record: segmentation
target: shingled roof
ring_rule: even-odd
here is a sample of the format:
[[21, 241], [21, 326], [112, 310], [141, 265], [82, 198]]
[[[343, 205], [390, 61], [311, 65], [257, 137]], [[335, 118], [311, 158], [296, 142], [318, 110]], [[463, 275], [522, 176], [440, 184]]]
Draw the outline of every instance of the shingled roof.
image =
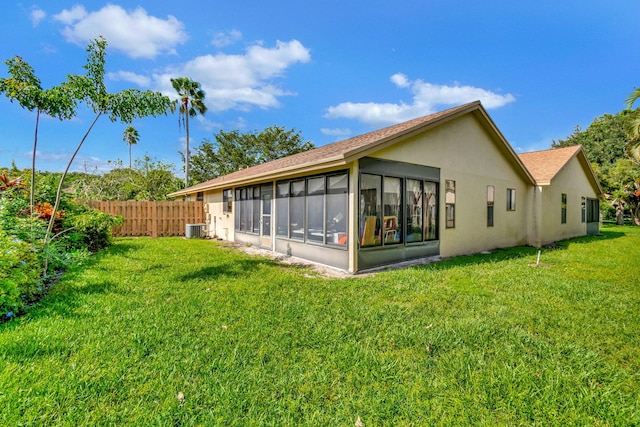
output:
[[483, 124], [496, 135], [498, 140], [502, 142], [501, 149], [507, 152], [521, 168], [522, 175], [533, 183], [533, 178], [504, 138], [478, 100], [470, 103], [411, 120], [330, 144], [247, 168], [181, 190], [167, 195], [171, 197], [177, 197], [198, 192], [222, 188], [241, 183], [244, 185], [297, 173], [307, 173], [319, 170], [343, 166], [366, 155], [396, 142], [400, 139], [408, 137], [469, 113], [478, 114], [484, 118]]
[[518, 154], [521, 160], [533, 176], [537, 185], [550, 185], [552, 181], [558, 174], [569, 162], [572, 158], [577, 157], [583, 167], [590, 181], [599, 194], [603, 194], [603, 190], [600, 185], [581, 145], [545, 150]]

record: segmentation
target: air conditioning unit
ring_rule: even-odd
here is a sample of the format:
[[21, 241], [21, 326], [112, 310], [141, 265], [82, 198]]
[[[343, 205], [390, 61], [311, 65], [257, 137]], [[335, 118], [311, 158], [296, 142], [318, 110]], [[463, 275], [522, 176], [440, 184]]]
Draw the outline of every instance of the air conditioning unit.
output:
[[186, 224], [185, 237], [189, 239], [192, 238], [203, 238], [205, 234], [204, 229], [206, 225], [207, 224]]

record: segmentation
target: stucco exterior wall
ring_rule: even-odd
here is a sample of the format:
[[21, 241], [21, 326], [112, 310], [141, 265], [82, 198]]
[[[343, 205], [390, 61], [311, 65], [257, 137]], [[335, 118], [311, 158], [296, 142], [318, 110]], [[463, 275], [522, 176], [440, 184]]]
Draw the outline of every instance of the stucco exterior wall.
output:
[[[473, 116], [467, 115], [371, 155], [380, 158], [435, 167], [440, 169], [439, 222], [440, 254], [445, 257], [472, 253], [495, 248], [526, 244], [528, 240], [529, 219], [532, 207], [531, 184], [518, 173], [513, 160], [503, 153], [500, 141], [495, 141]], [[456, 184], [455, 228], [446, 228], [444, 187], [446, 180], [454, 180]], [[487, 185], [495, 186], [494, 227], [487, 227]], [[507, 188], [516, 189], [516, 211], [506, 211]]]
[[[582, 222], [582, 197], [597, 198], [596, 192], [589, 182], [577, 157], [573, 157], [567, 164], [553, 179], [551, 185], [542, 187], [542, 199], [541, 214], [542, 220], [540, 245], [544, 245], [556, 241], [578, 236], [587, 235], [586, 222]], [[561, 224], [561, 205], [563, 192], [567, 196], [566, 224]]]
[[206, 215], [207, 233], [210, 238], [218, 237], [224, 240], [233, 241], [234, 239], [234, 220], [233, 213], [223, 212], [223, 201], [222, 190], [204, 192], [204, 207]]

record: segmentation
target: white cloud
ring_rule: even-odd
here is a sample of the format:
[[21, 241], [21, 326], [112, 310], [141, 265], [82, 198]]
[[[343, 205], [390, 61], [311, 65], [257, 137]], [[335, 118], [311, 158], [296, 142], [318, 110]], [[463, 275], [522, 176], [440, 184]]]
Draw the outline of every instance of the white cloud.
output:
[[33, 27], [37, 27], [40, 23], [46, 16], [46, 12], [39, 8], [34, 7], [32, 10], [30, 15]]
[[145, 9], [139, 7], [132, 11], [127, 11], [119, 6], [110, 4], [95, 12], [87, 12], [83, 6], [77, 5], [70, 9], [66, 9], [58, 14], [54, 15], [54, 19], [66, 25], [62, 31], [62, 33], [68, 41], [79, 44], [85, 44], [89, 41], [101, 35], [105, 37], [110, 47], [114, 48], [133, 58], [153, 58], [162, 53], [174, 54], [177, 45], [185, 42], [187, 38], [184, 28], [184, 24], [171, 15], [164, 20], [148, 15]]
[[310, 52], [299, 41], [294, 40], [287, 42], [277, 41], [276, 46], [271, 48], [256, 45], [249, 47], [244, 55], [229, 55], [222, 53], [197, 57], [182, 65], [153, 76], [157, 90], [175, 98], [175, 92], [171, 85], [170, 78], [186, 76], [200, 83], [206, 94], [205, 101], [209, 110], [218, 111], [233, 109], [248, 111], [253, 107], [268, 108], [280, 106], [279, 97], [294, 94], [280, 88], [274, 84], [274, 80], [283, 76], [287, 69], [297, 63], [305, 63], [310, 61]]
[[225, 47], [233, 44], [238, 41], [242, 39], [242, 33], [236, 30], [232, 30], [228, 32], [219, 32], [215, 34], [211, 42], [212, 45], [219, 48]]
[[391, 76], [391, 81], [399, 87], [403, 88], [409, 86], [409, 82], [408, 78], [405, 74], [401, 73], [397, 73]]
[[79, 5], [75, 5], [72, 9], [65, 9], [58, 14], [54, 15], [54, 19], [61, 22], [66, 25], [70, 25], [75, 22], [83, 19], [87, 16], [87, 12], [84, 6]]
[[351, 129], [345, 128], [321, 128], [320, 131], [324, 134], [330, 136], [338, 136], [338, 137], [351, 135], [350, 134], [352, 133]]
[[373, 102], [361, 103], [346, 102], [328, 108], [325, 117], [330, 118], [345, 118], [354, 119], [370, 125], [385, 125], [398, 123], [418, 117], [434, 113], [443, 106], [460, 105], [477, 100], [481, 101], [484, 107], [488, 109], [497, 108], [515, 101], [515, 97], [510, 94], [502, 95], [485, 89], [457, 84], [452, 86], [429, 83], [419, 79], [412, 81], [404, 74], [399, 73], [392, 75], [390, 79], [398, 88], [409, 88], [413, 96], [411, 103], [377, 103]]
[[131, 72], [125, 71], [120, 71], [116, 73], [108, 73], [108, 78], [115, 81], [125, 81], [133, 83], [139, 86], [144, 88], [149, 87], [151, 83], [151, 79], [147, 76], [142, 75]]

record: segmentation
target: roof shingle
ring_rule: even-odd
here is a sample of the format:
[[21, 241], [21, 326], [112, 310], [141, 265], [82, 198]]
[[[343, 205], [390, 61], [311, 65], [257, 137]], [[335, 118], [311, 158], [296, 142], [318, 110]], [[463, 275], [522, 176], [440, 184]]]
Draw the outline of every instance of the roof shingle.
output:
[[533, 176], [537, 184], [550, 184], [551, 181], [569, 161], [572, 158], [583, 148], [579, 145], [567, 147], [531, 152], [519, 154], [520, 159]]
[[252, 178], [265, 177], [281, 172], [289, 171], [311, 166], [324, 165], [334, 162], [346, 164], [346, 159], [360, 152], [377, 145], [427, 126], [440, 120], [455, 116], [459, 113], [471, 111], [482, 107], [478, 100], [470, 103], [404, 122], [381, 129], [299, 153], [247, 168], [195, 185], [168, 195], [170, 198], [211, 189]]

